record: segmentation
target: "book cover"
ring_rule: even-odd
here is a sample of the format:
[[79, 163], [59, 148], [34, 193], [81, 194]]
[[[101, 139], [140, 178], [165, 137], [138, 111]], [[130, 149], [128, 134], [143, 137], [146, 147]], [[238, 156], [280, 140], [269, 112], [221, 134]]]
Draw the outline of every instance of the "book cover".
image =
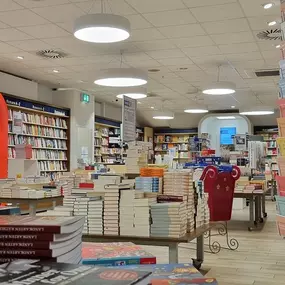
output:
[[118, 242], [116, 243], [83, 243], [82, 252], [82, 264], [91, 264], [109, 266], [118, 266], [136, 264], [156, 264], [156, 257], [149, 253], [144, 250], [139, 246], [129, 242], [127, 243]]
[[216, 279], [210, 278], [205, 278], [191, 279], [187, 278], [189, 279], [161, 279], [153, 280], [151, 281], [151, 285], [185, 285], [189, 284], [196, 285], [218, 285]]
[[183, 202], [183, 196], [166, 195], [158, 195], [157, 198], [157, 202], [160, 203], [176, 202]]
[[21, 260], [17, 260], [4, 264], [0, 265], [0, 285], [15, 285], [24, 284], [35, 285], [46, 284], [63, 285], [65, 284], [76, 285], [131, 285], [136, 284], [140, 281], [149, 276], [152, 272], [134, 270], [125, 268], [111, 268], [97, 267], [82, 265], [78, 265], [59, 263], [40, 262]]
[[34, 217], [30, 216], [0, 216], [0, 233], [59, 233], [70, 233], [75, 231], [79, 228], [84, 224], [84, 218], [80, 217], [71, 217], [49, 216], [38, 216]]

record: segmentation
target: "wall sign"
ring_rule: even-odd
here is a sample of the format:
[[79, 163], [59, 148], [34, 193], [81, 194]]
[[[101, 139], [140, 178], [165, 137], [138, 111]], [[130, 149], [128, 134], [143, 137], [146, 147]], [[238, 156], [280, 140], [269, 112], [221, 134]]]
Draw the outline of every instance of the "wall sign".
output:
[[123, 142], [128, 142], [137, 140], [136, 139], [136, 110], [137, 104], [136, 100], [128, 97], [127, 96], [123, 96], [123, 100], [122, 119], [123, 129], [122, 136]]
[[22, 113], [20, 112], [13, 112], [13, 119], [12, 117], [13, 123], [13, 133], [18, 134], [22, 134], [23, 132], [23, 126]]
[[90, 95], [85, 93], [81, 93], [80, 96], [80, 101], [87, 104], [90, 103]]

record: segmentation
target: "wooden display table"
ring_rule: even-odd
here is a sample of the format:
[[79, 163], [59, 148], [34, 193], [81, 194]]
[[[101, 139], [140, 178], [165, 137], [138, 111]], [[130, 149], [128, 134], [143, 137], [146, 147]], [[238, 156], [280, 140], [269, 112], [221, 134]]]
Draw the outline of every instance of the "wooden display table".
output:
[[83, 235], [82, 240], [85, 242], [132, 242], [136, 244], [142, 245], [163, 246], [167, 246], [169, 249], [169, 263], [173, 264], [178, 263], [178, 245], [181, 243], [188, 243], [197, 238], [196, 249], [196, 259], [193, 259], [193, 265], [198, 269], [200, 268], [204, 260], [204, 233], [208, 231], [213, 228], [216, 224], [209, 224], [199, 228], [194, 231], [195, 232], [187, 233], [184, 237], [178, 238], [156, 237], [148, 237], [126, 236], [99, 235]]
[[249, 200], [249, 225], [248, 230], [251, 231], [256, 228], [257, 225], [264, 222], [264, 218], [268, 217], [267, 216], [265, 205], [265, 196], [268, 191], [268, 189], [264, 189], [263, 192], [256, 192], [258, 193], [252, 192], [235, 192], [234, 194], [234, 198], [245, 198]]
[[41, 206], [46, 206], [45, 209], [50, 208], [54, 209], [54, 207], [58, 204], [62, 205], [63, 200], [64, 196], [55, 196], [57, 197], [37, 198], [6, 198], [0, 197], [0, 203], [10, 203], [14, 206], [19, 206], [21, 209], [21, 214], [24, 208], [25, 211], [25, 207], [22, 207], [28, 205], [28, 209], [29, 215], [34, 216], [36, 215], [37, 210], [45, 210], [43, 209], [45, 208], [41, 209]]

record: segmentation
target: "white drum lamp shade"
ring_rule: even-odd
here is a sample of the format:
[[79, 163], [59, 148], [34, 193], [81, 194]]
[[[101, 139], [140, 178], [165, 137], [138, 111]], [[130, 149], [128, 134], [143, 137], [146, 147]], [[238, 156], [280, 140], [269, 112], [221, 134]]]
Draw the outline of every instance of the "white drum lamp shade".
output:
[[166, 111], [156, 111], [153, 115], [153, 119], [164, 120], [174, 119], [174, 114], [172, 112]]
[[199, 114], [203, 113], [207, 113], [210, 112], [206, 109], [200, 109], [196, 108], [198, 109], [192, 108], [194, 109], [187, 109], [183, 111], [186, 113]]
[[211, 95], [227, 95], [235, 93], [235, 89], [236, 87], [234, 83], [228, 82], [219, 81], [214, 83], [213, 83], [203, 89], [202, 93], [204, 94]]
[[130, 87], [139, 86], [143, 85], [147, 83], [147, 75], [144, 71], [133, 68], [113, 68], [102, 71], [101, 75], [94, 81], [95, 84], [103, 86], [116, 87]]
[[119, 91], [119, 93], [116, 97], [120, 99], [123, 99], [123, 96], [125, 96], [129, 97], [133, 99], [142, 99], [147, 97], [147, 89], [142, 87], [137, 87], [133, 88], [124, 88], [124, 89]]
[[111, 43], [123, 41], [129, 38], [131, 26], [129, 20], [124, 17], [118, 15], [108, 14], [100, 13], [102, 14], [90, 14], [84, 15], [77, 19], [74, 24], [74, 35], [77, 39], [88, 42], [99, 43]]

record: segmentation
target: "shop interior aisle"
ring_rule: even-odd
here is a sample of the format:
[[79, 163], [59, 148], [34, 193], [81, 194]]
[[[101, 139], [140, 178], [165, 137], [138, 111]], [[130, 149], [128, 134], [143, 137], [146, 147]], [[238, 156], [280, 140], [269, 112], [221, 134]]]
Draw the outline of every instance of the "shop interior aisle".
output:
[[[223, 249], [217, 254], [205, 253], [205, 261], [202, 268], [207, 271], [206, 276], [215, 276], [219, 282], [219, 285], [277, 285], [284, 284], [284, 277], [285, 259], [284, 250], [285, 242], [278, 234], [276, 229], [275, 214], [276, 216], [275, 202], [266, 202], [268, 217], [263, 229], [260, 231], [248, 232], [242, 224], [239, 230], [232, 230], [230, 224], [230, 235], [238, 239], [240, 245], [238, 251], [231, 251]], [[189, 262], [189, 258], [195, 256], [194, 245], [179, 244], [179, 262]], [[167, 248], [148, 246], [143, 247], [149, 252], [158, 257], [157, 263], [166, 263], [168, 260]], [[243, 210], [233, 210], [233, 215], [232, 219], [236, 226], [235, 220], [240, 221], [242, 219], [247, 224], [248, 212], [247, 208]], [[225, 244], [224, 238], [219, 238], [221, 245]]]

